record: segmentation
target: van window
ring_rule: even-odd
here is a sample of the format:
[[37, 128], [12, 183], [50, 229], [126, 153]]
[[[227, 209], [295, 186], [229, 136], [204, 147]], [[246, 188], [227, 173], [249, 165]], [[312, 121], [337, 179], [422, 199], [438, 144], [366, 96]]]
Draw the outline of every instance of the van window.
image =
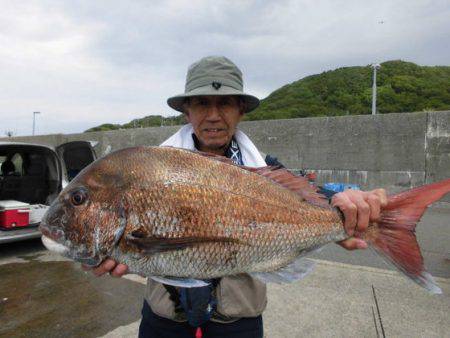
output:
[[15, 167], [15, 173], [18, 174], [23, 175], [23, 159], [21, 154], [19, 153], [15, 153], [11, 159]]
[[69, 151], [65, 151], [63, 156], [66, 166], [68, 176], [68, 180], [71, 181], [77, 174], [94, 160], [92, 152], [89, 148], [83, 147], [81, 148], [74, 148]]

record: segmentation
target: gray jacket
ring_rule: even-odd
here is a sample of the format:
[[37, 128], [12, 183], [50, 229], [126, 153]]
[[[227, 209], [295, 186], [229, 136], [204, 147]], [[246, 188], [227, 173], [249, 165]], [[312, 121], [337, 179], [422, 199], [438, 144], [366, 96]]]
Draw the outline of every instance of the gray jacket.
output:
[[[236, 320], [243, 317], [254, 317], [260, 315], [265, 309], [267, 304], [266, 285], [247, 274], [242, 274], [238, 275], [223, 277], [220, 281], [215, 290], [215, 296], [217, 300], [217, 308], [212, 317], [212, 321], [227, 322]], [[177, 321], [186, 321], [184, 314], [175, 312], [175, 305], [168, 292], [163, 285], [149, 278], [147, 284], [145, 298], [149, 304], [153, 312], [162, 317]]]

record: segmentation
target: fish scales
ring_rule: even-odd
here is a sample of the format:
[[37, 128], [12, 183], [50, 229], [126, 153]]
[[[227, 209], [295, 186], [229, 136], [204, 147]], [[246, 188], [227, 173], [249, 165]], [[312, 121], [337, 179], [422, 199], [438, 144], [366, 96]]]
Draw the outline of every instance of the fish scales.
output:
[[[257, 263], [280, 259], [277, 256], [283, 256], [287, 261], [298, 254], [298, 250], [320, 243], [323, 239], [324, 233], [319, 232], [319, 227], [315, 227], [309, 232], [303, 228], [296, 226], [294, 222], [296, 218], [302, 218], [302, 214], [289, 217], [287, 208], [280, 208], [275, 211], [259, 200], [255, 201], [246, 196], [232, 195], [227, 195], [226, 202], [219, 208], [216, 203], [207, 202], [221, 199], [225, 192], [205, 187], [197, 188], [194, 192], [189, 184], [190, 192], [185, 195], [178, 193], [186, 188], [183, 184], [177, 183], [167, 192], [157, 188], [148, 193], [155, 196], [151, 199], [159, 202], [151, 212], [138, 212], [141, 217], [130, 229], [131, 231], [140, 226], [152, 234], [165, 233], [176, 238], [193, 237], [220, 238], [232, 238], [241, 241], [239, 245], [230, 244], [217, 246], [213, 244], [199, 244], [194, 248], [166, 253], [162, 253], [150, 256], [148, 264], [161, 268], [167, 273], [170, 268], [170, 275], [180, 276], [188, 271], [190, 277], [200, 278], [199, 274], [205, 269], [199, 265], [193, 266], [186, 263], [199, 256], [206, 267], [216, 266], [227, 273], [241, 272], [250, 267], [257, 269]], [[243, 206], [244, 212], [228, 212], [237, 205]], [[122, 242], [119, 246], [122, 253], [128, 250], [126, 242]], [[172, 229], [175, 218], [178, 231], [172, 232], [163, 229]], [[208, 201], [202, 202], [195, 198], [199, 196], [207, 196]], [[166, 205], [177, 205], [177, 208], [165, 209]], [[138, 200], [134, 200], [134, 205], [145, 205]], [[227, 255], [232, 252], [236, 259], [230, 259]], [[317, 217], [315, 224], [325, 221]], [[157, 213], [159, 216], [156, 223], [154, 217]], [[325, 240], [330, 240], [326, 237], [329, 233], [325, 231]], [[208, 273], [201, 278], [211, 277]], [[161, 273], [160, 269], [154, 273]]]
[[[183, 152], [184, 158], [165, 156], [147, 164], [140, 164], [152, 168], [146, 173], [152, 173], [131, 181], [132, 185], [128, 190], [127, 199], [130, 199], [131, 214], [139, 215], [135, 223], [128, 226], [125, 234], [132, 232], [138, 228], [151, 235], [166, 236], [170, 238], [210, 238], [212, 243], [203, 243], [182, 250], [158, 253], [142, 259], [136, 270], [146, 264], [151, 272], [157, 274], [163, 273], [173, 276], [183, 276], [187, 273], [189, 277], [208, 278], [247, 271], [262, 271], [276, 268], [285, 264], [297, 256], [304, 249], [330, 241], [333, 237], [342, 238], [343, 230], [341, 222], [337, 215], [329, 210], [306, 203], [297, 195], [253, 173], [242, 174], [242, 169], [201, 157], [189, 152]], [[126, 242], [122, 241], [114, 254], [116, 258], [130, 250]], [[229, 238], [239, 241], [239, 244], [225, 243], [215, 244], [215, 238]], [[203, 175], [206, 170], [218, 175]], [[134, 265], [132, 259], [128, 264], [133, 271]], [[173, 228], [175, 221], [177, 231], [167, 231]], [[176, 168], [173, 172], [167, 171], [167, 167]], [[258, 187], [254, 190], [249, 190], [247, 186]], [[134, 160], [130, 159], [126, 162], [132, 165]], [[142, 159], [138, 157], [134, 159], [142, 163]], [[219, 167], [211, 170], [210, 165]], [[197, 161], [193, 166], [193, 157]], [[177, 160], [176, 165], [170, 162]]]

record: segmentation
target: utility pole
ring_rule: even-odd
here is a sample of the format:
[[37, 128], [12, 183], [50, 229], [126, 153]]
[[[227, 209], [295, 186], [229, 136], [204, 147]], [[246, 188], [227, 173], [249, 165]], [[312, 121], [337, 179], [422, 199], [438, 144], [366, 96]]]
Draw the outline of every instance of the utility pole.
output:
[[377, 69], [381, 69], [381, 65], [376, 63], [377, 64], [372, 64], [371, 66], [373, 69], [373, 78], [372, 97], [372, 115], [375, 115], [376, 113], [376, 102], [377, 90], [376, 79]]
[[33, 112], [33, 125], [32, 134], [34, 137], [35, 133], [35, 120], [36, 114], [40, 114], [40, 112]]

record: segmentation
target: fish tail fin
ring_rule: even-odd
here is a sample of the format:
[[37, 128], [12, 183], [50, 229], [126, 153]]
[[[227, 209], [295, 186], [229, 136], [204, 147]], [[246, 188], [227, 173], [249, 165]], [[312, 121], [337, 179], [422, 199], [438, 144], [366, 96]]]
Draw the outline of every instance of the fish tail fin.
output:
[[450, 178], [443, 181], [423, 186], [388, 197], [388, 202], [386, 206], [382, 208], [380, 220], [361, 235], [362, 239], [366, 240], [368, 244], [389, 261], [395, 265], [399, 270], [415, 282], [432, 293], [437, 294], [442, 293], [441, 289], [437, 286], [433, 278], [425, 269], [422, 255], [415, 234], [415, 228], [420, 219], [429, 205], [439, 199], [450, 191]]

